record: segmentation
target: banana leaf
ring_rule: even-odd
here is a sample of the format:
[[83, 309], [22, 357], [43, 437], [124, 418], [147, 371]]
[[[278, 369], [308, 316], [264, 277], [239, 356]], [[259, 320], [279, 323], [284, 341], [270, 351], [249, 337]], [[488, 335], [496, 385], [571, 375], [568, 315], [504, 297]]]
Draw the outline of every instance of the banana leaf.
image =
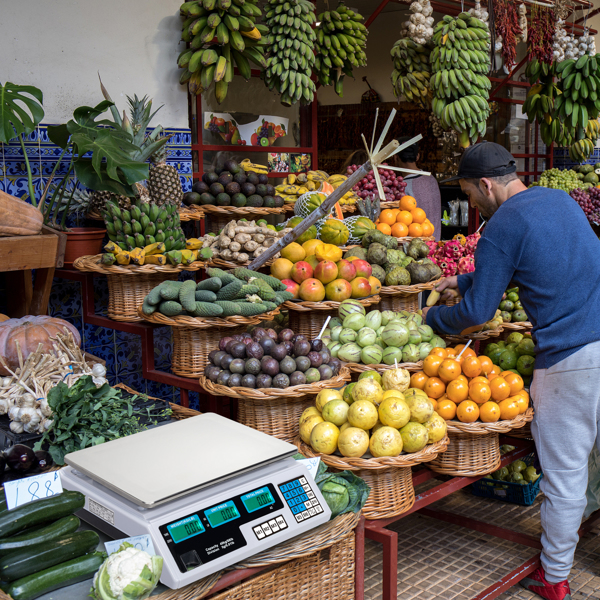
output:
[[41, 90], [32, 86], [24, 86], [7, 82], [3, 87], [0, 83], [0, 142], [7, 143], [23, 134], [27, 135], [33, 132], [44, 116], [44, 111], [42, 107], [43, 97]]

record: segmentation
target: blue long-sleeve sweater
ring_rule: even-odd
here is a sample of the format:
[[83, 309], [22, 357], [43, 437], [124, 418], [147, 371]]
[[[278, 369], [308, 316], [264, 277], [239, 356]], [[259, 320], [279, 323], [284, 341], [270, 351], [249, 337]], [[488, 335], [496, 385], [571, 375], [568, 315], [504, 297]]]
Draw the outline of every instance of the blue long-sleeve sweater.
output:
[[493, 317], [504, 293], [511, 283], [519, 287], [519, 298], [533, 326], [532, 334], [536, 344], [536, 369], [548, 368], [574, 353], [584, 345], [600, 340], [600, 242], [589, 225], [584, 212], [565, 191], [534, 187], [514, 195], [503, 203], [487, 224], [475, 253], [476, 272], [458, 276], [458, 284], [463, 300], [453, 307], [433, 307], [427, 314], [426, 323], [439, 332], [456, 335], [468, 327], [484, 323]]

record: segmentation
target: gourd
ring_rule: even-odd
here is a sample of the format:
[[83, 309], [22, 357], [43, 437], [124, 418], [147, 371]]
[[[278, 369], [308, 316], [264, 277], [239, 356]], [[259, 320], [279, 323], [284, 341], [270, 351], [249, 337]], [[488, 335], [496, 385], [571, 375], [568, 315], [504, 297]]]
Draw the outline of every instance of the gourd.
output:
[[40, 233], [43, 223], [43, 216], [40, 210], [34, 207], [30, 204], [19, 199], [4, 192], [0, 191], [0, 236], [36, 235]]
[[[24, 361], [32, 352], [37, 350], [38, 344], [42, 343], [44, 352], [52, 351], [53, 346], [50, 337], [55, 337], [57, 333], [63, 334], [65, 328], [71, 332], [76, 343], [81, 345], [81, 339], [78, 330], [70, 323], [62, 319], [46, 316], [27, 316], [19, 319], [9, 319], [0, 323], [0, 354], [8, 364], [13, 371], [19, 367], [19, 361], [17, 347], [17, 340]], [[9, 373], [0, 362], [0, 375], [8, 375]]]

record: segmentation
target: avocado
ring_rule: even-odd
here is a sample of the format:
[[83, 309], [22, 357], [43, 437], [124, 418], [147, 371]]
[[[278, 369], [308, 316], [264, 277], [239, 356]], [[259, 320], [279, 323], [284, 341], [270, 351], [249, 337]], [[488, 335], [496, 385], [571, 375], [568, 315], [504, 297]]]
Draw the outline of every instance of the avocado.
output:
[[210, 193], [215, 197], [219, 194], [224, 192], [224, 186], [221, 184], [217, 182], [210, 184]]
[[241, 189], [240, 185], [235, 182], [231, 182], [225, 186], [225, 192], [231, 195], [235, 194], [240, 193]]
[[271, 196], [275, 196], [276, 192], [274, 186], [271, 186], [273, 185], [267, 183], [266, 186], [267, 191], [266, 195]]
[[247, 181], [255, 186], [259, 184], [259, 179], [257, 174], [253, 172], [251, 172], [247, 174]]
[[263, 199], [263, 206], [269, 208], [275, 208], [275, 199], [271, 196], [264, 196]]
[[222, 206], [229, 206], [231, 203], [231, 198], [228, 194], [223, 192], [223, 193], [218, 194], [216, 198], [217, 205]]
[[233, 181], [233, 175], [227, 171], [223, 171], [219, 177], [218, 182], [224, 187], [226, 186]]
[[261, 184], [259, 183], [256, 187], [256, 194], [261, 195], [259, 196], [263, 197], [267, 195], [266, 185], [265, 184]]
[[258, 176], [259, 184], [267, 184], [269, 179], [268, 180], [268, 175], [263, 173], [259, 173]]
[[224, 168], [228, 171], [233, 175], [239, 174], [242, 170], [238, 163], [234, 160], [227, 160], [224, 164]]
[[579, 173], [583, 173], [585, 175], [590, 174], [588, 173], [593, 173], [594, 170], [594, 166], [590, 164], [583, 164], [585, 165], [581, 165], [579, 169]]
[[256, 194], [252, 194], [254, 195], [250, 195], [247, 199], [247, 206], [254, 207], [259, 207], [263, 206], [263, 198]]
[[198, 181], [194, 183], [192, 187], [192, 191], [198, 194], [200, 194], [205, 193], [209, 191], [209, 185], [203, 181]]
[[216, 202], [214, 196], [209, 193], [204, 193], [200, 195], [200, 204], [205, 205], [214, 205]]
[[241, 207], [246, 206], [247, 200], [245, 196], [241, 193], [237, 193], [232, 196], [231, 201], [232, 206], [237, 207]]
[[247, 179], [246, 174], [242, 171], [240, 171], [233, 176], [233, 181], [241, 185], [245, 183], [246, 183]]
[[252, 183], [248, 182], [246, 183], [245, 183], [240, 186], [241, 190], [241, 194], [242, 193], [247, 197], [251, 196], [251, 195], [255, 194], [256, 190], [255, 186]]
[[201, 198], [200, 194], [193, 191], [189, 192], [187, 192], [183, 197], [183, 203], [188, 206], [200, 204], [200, 198]]
[[218, 181], [218, 175], [214, 172], [205, 172], [202, 178], [205, 183], [210, 186], [212, 184]]
[[593, 172], [589, 172], [591, 173], [586, 174], [583, 181], [587, 183], [597, 184], [599, 181], [599, 177]]
[[284, 206], [284, 201], [282, 197], [278, 195], [276, 195], [275, 197], [274, 195], [275, 207], [280, 208]]

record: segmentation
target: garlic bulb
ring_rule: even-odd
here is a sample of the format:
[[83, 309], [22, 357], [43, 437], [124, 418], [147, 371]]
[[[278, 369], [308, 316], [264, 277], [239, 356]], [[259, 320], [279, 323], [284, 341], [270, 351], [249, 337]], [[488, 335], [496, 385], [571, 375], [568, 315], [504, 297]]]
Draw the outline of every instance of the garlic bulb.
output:
[[21, 408], [19, 406], [13, 405], [15, 406], [10, 407], [8, 411], [8, 416], [11, 421], [17, 421], [18, 419], [18, 415]]
[[42, 433], [45, 431], [49, 430], [52, 426], [53, 424], [53, 420], [51, 419], [43, 419], [40, 424], [38, 430]]
[[412, 2], [409, 8], [409, 10], [413, 13], [421, 13], [423, 8], [420, 2], [414, 1], [416, 2]]
[[519, 38], [522, 42], [526, 42], [528, 33], [527, 30], [527, 9], [524, 3], [521, 3], [518, 8], [519, 18], [518, 23], [521, 30], [521, 34]]
[[1, 387], [6, 388], [10, 386], [12, 379], [12, 377], [5, 377], [0, 380], [1, 382]]
[[24, 393], [16, 400], [16, 405], [20, 407], [34, 407], [36, 403], [36, 400], [32, 394], [28, 393]]
[[11, 421], [10, 425], [9, 426], [10, 430], [14, 433], [19, 434], [23, 433], [24, 429], [23, 424], [17, 421]]
[[41, 420], [41, 413], [34, 408], [28, 407], [23, 407], [19, 409], [17, 420], [24, 424], [31, 422], [35, 422], [36, 428]]
[[0, 415], [4, 415], [7, 414], [10, 407], [7, 399], [0, 399]]
[[48, 400], [44, 398], [40, 403], [40, 405], [39, 409], [41, 413], [44, 417], [49, 417], [53, 415], [52, 410], [49, 405], [47, 401]]
[[409, 20], [402, 24], [401, 33], [402, 37], [410, 37], [416, 43], [424, 45], [428, 43], [433, 35], [433, 28], [434, 20], [432, 16], [433, 10], [429, 0], [418, 0], [411, 3], [409, 9], [411, 13]]

